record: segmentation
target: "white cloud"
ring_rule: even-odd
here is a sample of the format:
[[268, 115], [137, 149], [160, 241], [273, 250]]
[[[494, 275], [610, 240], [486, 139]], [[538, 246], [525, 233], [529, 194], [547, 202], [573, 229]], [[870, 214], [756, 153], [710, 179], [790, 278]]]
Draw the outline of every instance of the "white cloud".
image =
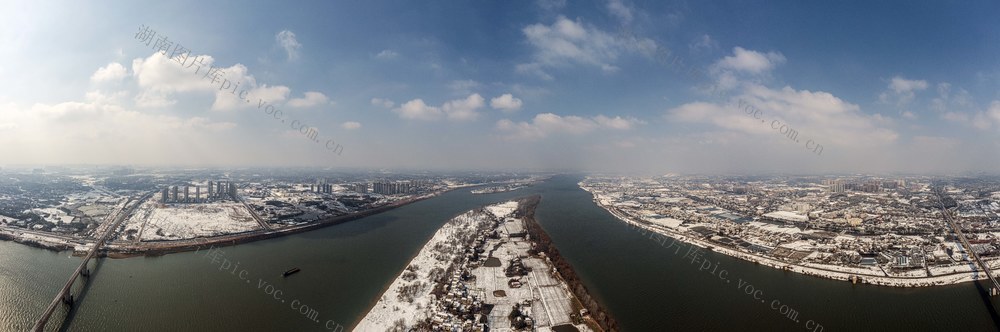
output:
[[116, 62], [111, 62], [107, 66], [100, 68], [91, 76], [90, 80], [97, 83], [109, 81], [119, 81], [128, 75], [127, 70], [124, 66]]
[[512, 94], [508, 93], [491, 99], [490, 104], [492, 108], [506, 112], [511, 112], [519, 110], [523, 104], [521, 99], [515, 97], [514, 98]]
[[[140, 90], [135, 99], [137, 107], [163, 107], [174, 105], [176, 101], [173, 96], [179, 93], [213, 93], [215, 97], [211, 110], [231, 110], [256, 108], [261, 100], [267, 103], [274, 104], [285, 101], [290, 93], [290, 88], [281, 85], [271, 86], [264, 84], [259, 85], [254, 77], [248, 73], [248, 69], [244, 65], [239, 64], [219, 69], [221, 79], [213, 83], [211, 77], [205, 77], [209, 66], [215, 65], [213, 57], [192, 55], [192, 57], [200, 57], [203, 61], [198, 65], [191, 65], [194, 61], [189, 59], [187, 68], [180, 63], [157, 52], [145, 59], [141, 58], [133, 60], [132, 69]], [[228, 81], [231, 88], [222, 89], [224, 80]], [[241, 100], [238, 95], [244, 90], [248, 91], [244, 95]]]
[[941, 118], [950, 121], [954, 122], [965, 123], [970, 120], [968, 114], [964, 113], [954, 112], [946, 112], [941, 115]]
[[[193, 92], [210, 92], [214, 90], [213, 86], [199, 74], [204, 74], [205, 69], [199, 69], [194, 66], [186, 68], [179, 62], [172, 60], [157, 52], [146, 58], [138, 58], [133, 60], [132, 65], [133, 74], [140, 90], [135, 99], [137, 106], [144, 107], [164, 107], [177, 103], [172, 97], [175, 93]], [[212, 65], [215, 60], [210, 56], [200, 56], [201, 66], [206, 67]], [[196, 75], [195, 70], [200, 72]]]
[[[464, 99], [452, 100], [445, 103], [440, 107], [428, 105], [421, 99], [415, 99], [407, 102], [392, 110], [404, 119], [423, 120], [437, 120], [445, 116], [448, 120], [459, 121], [469, 121], [477, 119], [480, 114], [476, 111], [485, 106], [485, 99], [478, 94], [473, 94]], [[377, 103], [374, 99], [372, 103]]]
[[633, 126], [641, 124], [645, 124], [645, 122], [637, 119], [633, 117], [623, 118], [620, 116], [616, 116], [613, 118], [607, 117], [603, 115], [599, 115], [593, 118], [593, 120], [602, 126], [613, 129], [622, 130], [630, 130]]
[[289, 106], [297, 108], [303, 108], [312, 107], [318, 105], [322, 105], [330, 103], [328, 97], [321, 93], [313, 91], [309, 91], [304, 93], [304, 98], [294, 98], [289, 100], [287, 104]]
[[399, 54], [392, 50], [387, 49], [380, 51], [375, 57], [379, 59], [384, 59], [386, 60], [395, 58], [399, 56]]
[[899, 93], [909, 92], [917, 90], [923, 90], [928, 87], [928, 83], [924, 80], [910, 80], [897, 76], [892, 79], [889, 86], [894, 92]]
[[775, 52], [770, 52], [764, 53], [746, 49], [739, 47], [734, 47], [732, 56], [727, 56], [719, 60], [712, 66], [712, 70], [716, 72], [726, 71], [727, 70], [752, 74], [765, 74], [786, 61], [786, 59], [781, 53]]
[[724, 104], [701, 102], [688, 103], [667, 111], [666, 117], [669, 121], [685, 123], [704, 123], [728, 133], [754, 136], [772, 141], [789, 140], [770, 126], [775, 120], [780, 125], [787, 125], [798, 132], [799, 145], [811, 139], [825, 146], [828, 151], [832, 145], [840, 149], [861, 149], [884, 146], [895, 142], [899, 135], [893, 130], [882, 125], [887, 122], [880, 115], [868, 115], [861, 111], [859, 106], [845, 101], [829, 93], [820, 91], [797, 90], [787, 87], [780, 89], [772, 89], [759, 85], [750, 84], [737, 98], [762, 111], [759, 119], [745, 113], [736, 103]]
[[427, 105], [422, 99], [415, 99], [407, 102], [392, 110], [394, 112], [404, 119], [427, 120], [434, 120], [439, 118], [443, 113], [440, 108]]
[[689, 46], [690, 49], [694, 51], [711, 51], [716, 49], [719, 47], [718, 42], [713, 39], [708, 34], [704, 34], [699, 37], [693, 42]]
[[977, 111], [972, 113], [958, 112], [947, 112], [942, 114], [942, 118], [946, 120], [970, 126], [977, 129], [984, 130], [994, 128], [1000, 128], [1000, 100], [994, 100], [986, 110], [982, 111]]
[[988, 129], [992, 127], [992, 123], [975, 103], [974, 99], [968, 91], [962, 88], [953, 89], [951, 83], [943, 82], [937, 85], [938, 97], [932, 99], [929, 108], [938, 113], [941, 119], [973, 127], [979, 129]]
[[147, 90], [139, 93], [134, 99], [136, 106], [143, 108], [162, 108], [176, 104], [177, 101], [168, 97], [165, 94]]
[[1000, 124], [1000, 101], [995, 100], [991, 104], [989, 108], [986, 113], [987, 113], [992, 120], [999, 124]]
[[[146, 58], [138, 58], [133, 60], [132, 67], [133, 74], [140, 88], [164, 93], [199, 91], [210, 91], [214, 89], [207, 79], [203, 79], [206, 69], [215, 63], [211, 56], [201, 55], [202, 56], [192, 55], [192, 57], [199, 57], [202, 61], [200, 70], [196, 65], [186, 68], [181, 63], [171, 59], [157, 52]], [[188, 60], [190, 65], [192, 60]]]
[[656, 47], [655, 43], [652, 39], [613, 35], [593, 27], [585, 27], [582, 22], [570, 20], [561, 16], [552, 25], [533, 24], [521, 29], [530, 44], [535, 48], [534, 61], [516, 65], [517, 72], [522, 73], [532, 74], [544, 79], [553, 78], [545, 69], [564, 67], [572, 65], [581, 65], [599, 68], [606, 72], [614, 72], [619, 68], [613, 64], [619, 57], [626, 54], [635, 53], [651, 56]]
[[551, 113], [543, 113], [535, 116], [531, 122], [516, 122], [506, 119], [498, 120], [496, 129], [505, 133], [505, 138], [512, 140], [534, 140], [541, 139], [553, 134], [562, 134], [579, 135], [588, 133], [600, 128], [604, 128], [620, 130], [630, 130], [635, 124], [644, 123], [634, 118], [625, 119], [618, 116], [611, 118], [601, 115], [591, 118], [586, 118], [572, 115], [562, 116]]
[[[916, 91], [921, 91], [927, 89], [929, 85], [926, 80], [911, 80], [898, 76], [892, 78], [888, 86], [888, 90], [880, 94], [879, 101], [886, 104], [895, 104], [899, 107], [904, 107], [914, 100]], [[939, 91], [946, 91], [950, 89], [950, 85], [939, 86]]]
[[347, 121], [349, 122], [345, 122], [340, 126], [343, 128], [349, 130], [353, 130], [358, 129], [362, 127], [362, 124], [358, 122], [352, 121]]
[[611, 14], [618, 18], [623, 24], [628, 24], [632, 22], [633, 16], [631, 8], [626, 5], [622, 0], [609, 0], [607, 4], [607, 8]]
[[288, 60], [294, 60], [298, 58], [299, 54], [299, 50], [302, 45], [298, 42], [294, 33], [288, 30], [282, 30], [274, 37], [279, 45], [279, 46], [283, 48], [287, 55]]
[[105, 92], [94, 90], [96, 91], [90, 91], [85, 94], [85, 101], [101, 104], [120, 104], [129, 93], [126, 91], [119, 91], [111, 93], [103, 93]]
[[234, 122], [216, 121], [204, 116], [185, 117], [156, 112], [141, 112], [133, 110], [125, 103], [127, 99], [117, 98], [121, 93], [105, 94], [94, 91], [87, 93], [85, 101], [68, 101], [51, 104], [40, 103], [25, 107], [13, 104], [4, 105], [4, 123], [0, 125], [0, 141], [11, 143], [0, 145], [0, 155], [15, 156], [20, 163], [63, 163], [72, 162], [105, 164], [149, 162], [168, 163], [200, 162], [196, 160], [175, 159], [178, 154], [194, 156], [205, 150], [217, 149], [226, 145], [217, 141], [221, 137], [233, 134], [228, 132], [238, 127]]
[[445, 103], [442, 107], [443, 111], [447, 114], [448, 119], [460, 121], [469, 121], [474, 120], [479, 116], [477, 110], [485, 106], [485, 99], [478, 94], [473, 94], [462, 100], [455, 100]]

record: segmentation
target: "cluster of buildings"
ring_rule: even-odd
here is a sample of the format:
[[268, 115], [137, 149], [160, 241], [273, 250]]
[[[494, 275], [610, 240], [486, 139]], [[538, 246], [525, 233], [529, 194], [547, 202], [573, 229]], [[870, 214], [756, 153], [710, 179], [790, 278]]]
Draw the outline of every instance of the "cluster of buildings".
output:
[[411, 193], [415, 188], [415, 186], [407, 182], [390, 182], [381, 181], [377, 182], [372, 182], [372, 191], [377, 194], [385, 195], [389, 195], [406, 194]]
[[185, 185], [181, 186], [177, 185], [169, 186], [161, 189], [160, 194], [160, 199], [161, 203], [203, 203], [221, 199], [226, 199], [237, 200], [237, 183], [230, 181], [207, 181], [207, 195], [202, 197], [200, 185]]
[[[430, 188], [433, 184], [430, 180], [410, 180], [408, 181], [381, 181], [340, 184], [344, 188], [357, 194], [366, 194], [371, 193], [383, 195], [399, 195], [412, 194], [424, 189]], [[321, 180], [315, 185], [310, 185], [310, 192], [329, 194], [334, 192], [334, 185]]]
[[[901, 188], [906, 188], [906, 180], [902, 179], [885, 179], [881, 180], [877, 179], [855, 180], [853, 181], [841, 179], [823, 179], [822, 183], [830, 193], [844, 193], [850, 191], [874, 193], [882, 192], [884, 190], [893, 190]], [[907, 189], [917, 192], [920, 188], [920, 184], [912, 182], [912, 186]]]
[[[703, 240], [707, 243], [767, 257], [783, 262], [836, 270], [892, 276], [927, 277], [961, 271], [968, 263], [966, 255], [940, 210], [942, 205], [953, 207], [963, 231], [968, 235], [975, 251], [985, 257], [1000, 257], [1000, 203], [1000, 181], [989, 179], [963, 182], [921, 177], [886, 178], [865, 176], [833, 177], [735, 177], [670, 176], [648, 178], [590, 177], [580, 185], [592, 193], [599, 204], [620, 217], [643, 222], [647, 226], [666, 234]], [[939, 197], [936, 188], [942, 188], [946, 197]]]
[[333, 185], [328, 183], [322, 183], [320, 184], [314, 185], [310, 185], [310, 191], [316, 193], [330, 194], [333, 193]]
[[444, 293], [437, 297], [435, 304], [434, 313], [426, 323], [431, 330], [438, 331], [488, 331], [486, 317], [492, 306], [488, 306], [470, 290], [466, 282], [469, 277], [468, 271], [455, 271], [445, 284], [443, 289]]

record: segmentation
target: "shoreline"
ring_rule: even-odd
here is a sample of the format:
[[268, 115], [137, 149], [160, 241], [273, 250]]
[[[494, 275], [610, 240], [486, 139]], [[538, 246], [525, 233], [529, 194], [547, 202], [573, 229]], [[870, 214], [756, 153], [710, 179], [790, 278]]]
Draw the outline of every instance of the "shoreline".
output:
[[558, 249], [540, 223], [534, 218], [535, 210], [540, 203], [541, 195], [535, 195], [528, 198], [529, 202], [524, 210], [524, 222], [528, 233], [537, 247], [544, 247], [544, 253], [549, 259], [559, 277], [569, 288], [581, 305], [590, 312], [590, 319], [604, 331], [620, 331], [619, 325], [615, 319], [592, 295], [576, 273], [571, 264], [559, 253]]
[[[936, 286], [953, 285], [987, 279], [986, 274], [979, 270], [948, 273], [929, 277], [924, 276], [914, 277], [897, 277], [882, 275], [875, 275], [831, 270], [814, 263], [807, 265], [782, 261], [777, 259], [740, 250], [702, 239], [697, 238], [661, 227], [655, 227], [646, 222], [632, 218], [626, 213], [614, 207], [601, 203], [596, 194], [584, 186], [581, 181], [577, 186], [590, 194], [594, 203], [627, 225], [651, 233], [669, 237], [681, 242], [696, 246], [737, 259], [762, 265], [782, 271], [789, 271], [803, 275], [833, 280], [843, 281], [880, 286], [903, 288], [932, 287]], [[999, 261], [995, 259], [985, 263], [992, 269], [996, 269]], [[651, 235], [650, 240], [656, 241]]]
[[[375, 208], [350, 214], [329, 218], [312, 223], [267, 231], [257, 230], [239, 233], [222, 235], [208, 238], [199, 238], [170, 241], [156, 241], [142, 242], [138, 245], [117, 243], [113, 242], [106, 244], [95, 256], [117, 259], [140, 257], [156, 257], [171, 254], [206, 249], [214, 246], [219, 247], [231, 246], [296, 234], [341, 224], [377, 214], [410, 204], [435, 197], [455, 190], [478, 186], [460, 186], [429, 194], [406, 199]], [[73, 256], [80, 256], [74, 245], [66, 243], [50, 243], [16, 236], [7, 232], [18, 232], [10, 229], [0, 229], [0, 241], [6, 240], [41, 249], [53, 251], [57, 253], [74, 249]], [[90, 245], [94, 241], [87, 239], [66, 239], [82, 245]], [[66, 237], [62, 235], [44, 235], [54, 237]], [[28, 232], [20, 231], [20, 233], [34, 234], [34, 232]]]
[[[365, 314], [357, 318], [357, 321], [347, 328], [346, 331], [353, 331], [364, 319], [365, 315], [373, 310], [381, 298], [381, 296], [372, 299], [365, 310], [364, 309]], [[402, 271], [396, 275], [396, 277], [386, 282], [382, 287], [378, 293], [381, 295], [389, 291], [393, 284], [399, 277]], [[407, 266], [420, 256], [421, 252], [427, 244], [426, 243], [411, 255], [407, 261]], [[447, 219], [441, 227], [443, 227], [450, 221], [469, 212], [467, 211], [463, 212], [460, 212], [453, 216]], [[434, 232], [428, 242], [432, 241], [437, 231]]]
[[[596, 303], [588, 293], [581, 297], [579, 291], [586, 292], [573, 273], [563, 270], [570, 267], [560, 256], [532, 215], [541, 199], [537, 194], [479, 207], [462, 213], [446, 221], [372, 301], [370, 306], [350, 330], [361, 331], [401, 328], [461, 328], [465, 330], [498, 329], [503, 330], [512, 328], [513, 318], [508, 318], [511, 304], [525, 316], [538, 321], [537, 329], [570, 328], [580, 331], [618, 331], [616, 322], [597, 305], [600, 319], [586, 309], [594, 309]], [[508, 273], [522, 261], [528, 272], [521, 277]], [[448, 305], [457, 301], [470, 305], [467, 311]], [[475, 314], [475, 322], [468, 315], [455, 321], [455, 309], [465, 315]], [[508, 279], [522, 281], [525, 287], [514, 285]], [[604, 328], [610, 320], [612, 329]], [[550, 281], [539, 284], [539, 278]]]

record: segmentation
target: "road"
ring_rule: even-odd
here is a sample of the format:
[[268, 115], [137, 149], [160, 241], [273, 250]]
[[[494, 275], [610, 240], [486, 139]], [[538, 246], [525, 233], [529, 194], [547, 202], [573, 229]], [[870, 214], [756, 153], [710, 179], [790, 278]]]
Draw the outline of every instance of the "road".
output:
[[941, 210], [947, 221], [956, 233], [965, 249], [973, 258], [975, 262], [979, 267], [980, 269], [984, 271], [996, 290], [1000, 292], [1000, 283], [994, 277], [990, 268], [982, 262], [978, 254], [973, 250], [971, 245], [964, 234], [951, 216], [948, 209], [944, 206], [944, 197], [940, 189], [936, 191], [941, 206]]
[[91, 249], [78, 268], [73, 273], [36, 323], [31, 331], [43, 331], [51, 316], [62, 300], [72, 304], [71, 289], [76, 280], [80, 275], [89, 274], [87, 267], [90, 260], [96, 256], [100, 249], [106, 242], [111, 235], [131, 213], [147, 199], [154, 194], [150, 193], [136, 201], [134, 205], [126, 209], [128, 201], [112, 213], [108, 215], [110, 225], [104, 231], [104, 232]]

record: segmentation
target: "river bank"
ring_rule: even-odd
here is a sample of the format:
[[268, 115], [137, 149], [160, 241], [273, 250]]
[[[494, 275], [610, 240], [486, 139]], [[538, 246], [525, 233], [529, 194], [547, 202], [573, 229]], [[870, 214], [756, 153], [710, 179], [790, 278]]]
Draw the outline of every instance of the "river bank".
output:
[[[534, 210], [541, 198], [536, 195], [475, 209], [453, 218], [439, 229], [388, 287], [353, 330], [358, 331], [383, 331], [389, 329], [461, 329], [466, 331], [534, 329], [564, 331], [608, 331], [603, 327], [611, 321], [612, 331], [617, 331], [616, 324], [591, 298], [580, 284], [573, 285], [566, 281], [577, 280], [567, 264], [561, 259], [537, 224], [532, 227]], [[586, 307], [574, 291], [583, 291]], [[595, 308], [601, 316], [592, 316], [588, 308]]]
[[[157, 241], [141, 242], [137, 244], [118, 242], [110, 242], [98, 253], [98, 257], [119, 258], [126, 258], [146, 256], [161, 256], [167, 254], [201, 250], [216, 247], [230, 246], [300, 233], [341, 224], [377, 214], [410, 204], [435, 197], [451, 191], [475, 186], [457, 186], [449, 189], [395, 202], [376, 208], [345, 215], [325, 219], [312, 223], [267, 231], [255, 231], [233, 234], [229, 234], [206, 238], [200, 238], [170, 241]], [[7, 240], [43, 249], [59, 252], [70, 250], [74, 250], [73, 256], [82, 256], [94, 244], [94, 240], [73, 237], [7, 228], [0, 228], [0, 240]]]
[[[719, 243], [674, 231], [670, 229], [653, 225], [647, 222], [633, 217], [613, 206], [603, 203], [594, 192], [580, 183], [580, 188], [592, 194], [594, 203], [631, 227], [650, 233], [650, 239], [655, 240], [652, 234], [669, 237], [673, 239], [732, 257], [777, 269], [822, 278], [883, 286], [898, 287], [925, 287], [956, 284], [987, 279], [986, 275], [975, 270], [948, 273], [927, 277], [920, 276], [908, 277], [900, 277], [884, 275], [876, 275], [851, 271], [849, 267], [845, 267], [812, 263], [800, 264], [780, 260], [740, 249], [729, 247]], [[992, 269], [1000, 268], [1000, 260], [995, 259], [984, 262]], [[666, 239], [662, 242], [666, 245]]]

